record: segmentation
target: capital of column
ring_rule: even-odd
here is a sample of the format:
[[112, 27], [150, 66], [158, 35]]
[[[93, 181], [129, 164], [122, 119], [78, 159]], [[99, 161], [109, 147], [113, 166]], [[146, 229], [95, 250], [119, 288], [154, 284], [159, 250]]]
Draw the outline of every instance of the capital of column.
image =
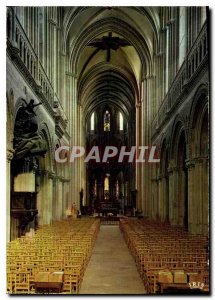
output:
[[168, 28], [168, 25], [166, 24], [167, 25], [161, 28], [161, 32], [165, 32]]
[[157, 177], [157, 181], [161, 181], [163, 177], [160, 175]]
[[139, 102], [138, 101], [135, 105], [136, 108], [140, 108], [141, 107], [141, 103]]
[[56, 174], [52, 171], [46, 169], [40, 170], [42, 169], [36, 169], [35, 171], [36, 175], [43, 176], [47, 176], [49, 178], [53, 179], [55, 175]]
[[151, 79], [155, 79], [153, 78], [157, 77], [153, 74], [150, 74], [146, 75], [143, 79], [143, 83], [145, 81], [146, 82]]
[[164, 52], [161, 51], [157, 53], [156, 56], [159, 57], [160, 57], [164, 55]]
[[58, 25], [57, 24], [53, 19], [48, 19], [48, 22], [54, 26]]
[[172, 159], [169, 163], [168, 168], [167, 167], [168, 174], [170, 174], [176, 171], [178, 171], [178, 165], [177, 167], [175, 163]]
[[170, 165], [167, 170], [169, 174], [174, 173], [172, 172], [177, 172], [179, 170], [178, 166], [174, 165]]
[[196, 163], [195, 159], [189, 159], [185, 161], [185, 164], [188, 169], [194, 168]]
[[156, 182], [156, 183], [160, 180], [159, 177], [156, 177], [151, 179], [152, 182]]
[[12, 159], [14, 155], [15, 151], [15, 150], [11, 148], [7, 148], [7, 160], [9, 163]]
[[194, 164], [199, 164], [204, 163], [209, 161], [209, 157], [205, 156], [201, 156], [203, 157], [197, 157], [193, 159]]
[[48, 178], [53, 180], [55, 177], [55, 172], [51, 171], [47, 171], [48, 177]]
[[44, 176], [48, 175], [48, 171], [43, 169], [44, 170], [39, 169], [38, 171], [37, 169], [37, 174], [40, 176]]
[[65, 180], [64, 176], [58, 176], [59, 181], [63, 183], [66, 182], [63, 180]]
[[72, 73], [72, 72], [67, 71], [65, 73], [67, 76], [74, 77], [76, 80], [78, 77], [76, 73]]
[[59, 180], [60, 181], [61, 176], [60, 176], [56, 174], [53, 179], [56, 181]]
[[169, 26], [173, 24], [174, 22], [175, 24], [176, 19], [170, 19], [167, 23], [166, 25]]
[[67, 178], [63, 178], [60, 180], [64, 183], [69, 183], [70, 181], [71, 180]]

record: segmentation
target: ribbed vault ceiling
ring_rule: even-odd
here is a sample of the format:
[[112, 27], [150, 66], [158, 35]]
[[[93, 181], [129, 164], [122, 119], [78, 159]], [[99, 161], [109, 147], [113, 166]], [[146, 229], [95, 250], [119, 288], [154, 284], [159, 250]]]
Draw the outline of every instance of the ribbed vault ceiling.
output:
[[[65, 50], [69, 58], [70, 70], [73, 74], [75, 73], [78, 79], [78, 94], [79, 102], [82, 106], [86, 115], [93, 111], [97, 105], [104, 103], [118, 105], [127, 116], [133, 110], [135, 110], [135, 103], [139, 101], [141, 80], [152, 72], [151, 59], [154, 53], [153, 45], [156, 45], [157, 33], [159, 29], [158, 8], [118, 7], [68, 7], [64, 8]], [[110, 43], [101, 41], [107, 41], [109, 35], [111, 38]], [[120, 41], [118, 45], [116, 41]]]

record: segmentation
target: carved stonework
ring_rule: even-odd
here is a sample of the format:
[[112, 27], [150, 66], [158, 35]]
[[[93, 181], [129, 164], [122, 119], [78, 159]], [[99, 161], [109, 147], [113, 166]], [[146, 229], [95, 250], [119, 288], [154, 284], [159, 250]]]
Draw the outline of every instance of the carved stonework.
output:
[[64, 178], [60, 180], [64, 183], [69, 183], [70, 181], [70, 179], [69, 179]]
[[158, 183], [159, 182], [159, 178], [157, 177], [153, 178], [150, 180], [155, 183]]
[[58, 176], [60, 182], [64, 183], [65, 178], [62, 176]]
[[13, 148], [12, 142], [13, 140], [13, 130], [14, 124], [13, 126], [14, 110], [14, 99], [13, 92], [11, 89], [8, 93], [7, 102], [7, 130], [6, 134], [7, 138], [7, 147], [9, 148]]
[[15, 151], [14, 149], [7, 149], [7, 161], [10, 162], [13, 158]]
[[48, 178], [53, 180], [54, 179], [56, 175], [55, 176], [55, 172], [51, 171], [48, 171]]
[[202, 164], [207, 163], [208, 165], [209, 161], [209, 158], [207, 157], [197, 157], [193, 159], [193, 163], [196, 164]]
[[190, 160], [186, 160], [186, 166], [189, 170], [190, 169], [194, 168], [196, 163], [195, 159], [191, 160], [190, 158]]
[[24, 99], [22, 99], [25, 104], [19, 110], [16, 119], [16, 123], [14, 129], [14, 146], [15, 152], [14, 159], [22, 159], [28, 156], [43, 156], [47, 151], [47, 147], [44, 140], [42, 138], [38, 133], [38, 124], [36, 116], [34, 109], [36, 106], [41, 105], [41, 103], [35, 104], [32, 98], [28, 104]]
[[66, 130], [67, 125], [68, 121], [64, 112], [60, 105], [60, 103], [56, 100], [55, 99], [53, 108], [54, 110], [55, 128], [56, 135], [60, 138], [63, 136]]
[[41, 84], [37, 81], [36, 80], [37, 85], [36, 88], [36, 92], [38, 96], [39, 94], [39, 97], [42, 93], [42, 88]]
[[173, 161], [170, 161], [169, 164], [167, 171], [168, 171], [168, 174], [170, 174], [174, 172], [177, 172], [178, 170], [178, 168]]
[[19, 57], [19, 53], [20, 51], [16, 44], [13, 42], [9, 41], [9, 38], [7, 41], [7, 49], [9, 52], [12, 60], [17, 59]]

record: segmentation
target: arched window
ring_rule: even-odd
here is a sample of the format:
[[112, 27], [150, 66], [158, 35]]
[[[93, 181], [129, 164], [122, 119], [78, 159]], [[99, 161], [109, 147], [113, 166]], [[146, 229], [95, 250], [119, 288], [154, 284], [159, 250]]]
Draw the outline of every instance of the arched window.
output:
[[123, 116], [121, 112], [119, 112], [119, 129], [121, 130], [125, 129], [123, 127]]
[[95, 113], [93, 112], [91, 116], [90, 122], [90, 126], [91, 130], [94, 130], [95, 128]]
[[119, 183], [117, 179], [116, 184], [116, 196], [118, 200], [119, 194]]
[[109, 178], [107, 175], [104, 180], [104, 189], [105, 191], [109, 191]]
[[110, 114], [108, 110], [106, 110], [104, 114], [104, 131], [110, 131]]

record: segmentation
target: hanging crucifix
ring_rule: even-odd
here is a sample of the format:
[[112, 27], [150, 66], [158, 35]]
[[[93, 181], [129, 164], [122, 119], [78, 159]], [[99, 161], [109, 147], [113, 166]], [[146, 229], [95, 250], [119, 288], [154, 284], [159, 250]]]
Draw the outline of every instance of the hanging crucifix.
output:
[[115, 50], [115, 51], [121, 47], [130, 46], [130, 43], [126, 40], [119, 37], [114, 37], [112, 36], [112, 32], [109, 32], [108, 36], [104, 36], [100, 39], [96, 39], [87, 45], [89, 46], [97, 48], [99, 52], [99, 50], [106, 50], [107, 52], [107, 62], [110, 62], [111, 56], [111, 50]]

